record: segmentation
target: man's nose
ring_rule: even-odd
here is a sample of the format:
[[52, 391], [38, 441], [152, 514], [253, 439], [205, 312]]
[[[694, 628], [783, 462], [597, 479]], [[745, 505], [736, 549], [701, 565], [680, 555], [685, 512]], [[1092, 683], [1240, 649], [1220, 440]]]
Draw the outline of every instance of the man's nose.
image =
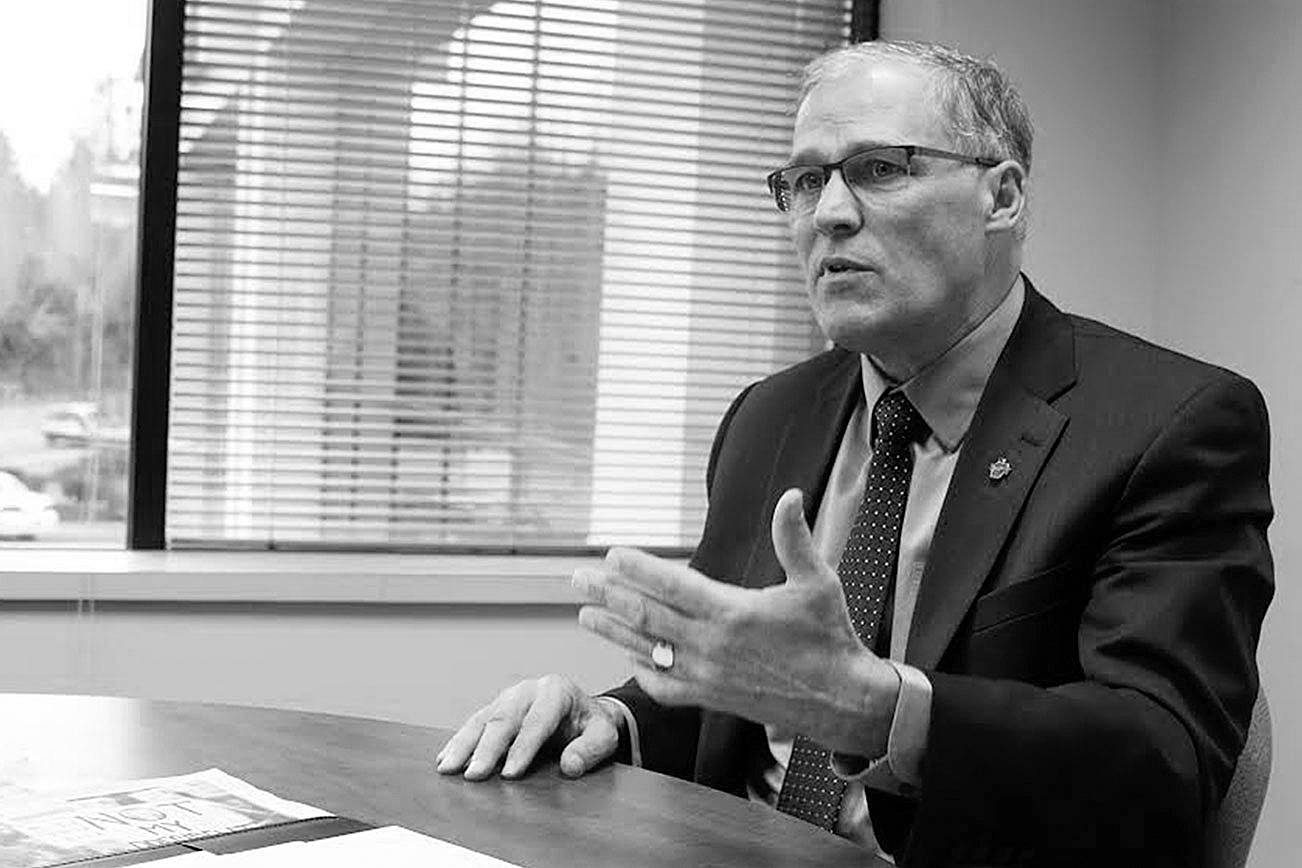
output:
[[840, 169], [835, 169], [831, 173], [823, 188], [814, 213], [815, 226], [818, 230], [827, 234], [845, 234], [855, 232], [862, 224], [861, 204], [853, 191], [846, 182]]

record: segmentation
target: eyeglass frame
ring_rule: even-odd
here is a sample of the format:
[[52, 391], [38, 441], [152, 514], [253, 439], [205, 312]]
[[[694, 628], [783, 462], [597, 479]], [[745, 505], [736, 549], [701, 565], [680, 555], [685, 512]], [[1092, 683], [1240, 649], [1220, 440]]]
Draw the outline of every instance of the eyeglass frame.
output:
[[892, 150], [905, 152], [907, 177], [913, 177], [912, 164], [914, 156], [919, 155], [946, 159], [987, 168], [995, 167], [1003, 161], [985, 157], [977, 157], [925, 146], [907, 144], [909, 145], [876, 145], [856, 151], [838, 161], [824, 164], [808, 163], [792, 163], [774, 170], [766, 176], [766, 183], [777, 207], [780, 212], [787, 213], [791, 212], [790, 206], [784, 207], [781, 191], [777, 188], [781, 174], [793, 168], [817, 168], [822, 170], [824, 189], [834, 171], [841, 171], [844, 181], [843, 164], [874, 151]]

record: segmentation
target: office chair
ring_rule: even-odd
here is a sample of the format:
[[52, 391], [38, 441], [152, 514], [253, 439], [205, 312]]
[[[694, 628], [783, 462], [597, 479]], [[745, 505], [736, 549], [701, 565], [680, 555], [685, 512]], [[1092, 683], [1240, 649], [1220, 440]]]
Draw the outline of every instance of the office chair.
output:
[[1259, 689], [1244, 748], [1217, 816], [1207, 831], [1204, 868], [1244, 868], [1265, 797], [1271, 769], [1272, 747], [1272, 724], [1264, 689]]

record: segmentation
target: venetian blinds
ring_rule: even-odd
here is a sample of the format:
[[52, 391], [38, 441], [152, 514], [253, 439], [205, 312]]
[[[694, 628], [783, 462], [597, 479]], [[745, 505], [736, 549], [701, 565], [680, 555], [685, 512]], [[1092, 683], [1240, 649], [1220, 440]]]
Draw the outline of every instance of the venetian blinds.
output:
[[186, 0], [166, 523], [170, 546], [401, 547], [510, 551], [574, 549], [620, 542], [668, 548], [693, 546], [703, 521], [705, 465], [715, 425], [740, 387], [818, 348], [782, 217], [768, 203], [762, 176], [787, 156], [796, 73], [806, 60], [848, 38], [847, 0]]

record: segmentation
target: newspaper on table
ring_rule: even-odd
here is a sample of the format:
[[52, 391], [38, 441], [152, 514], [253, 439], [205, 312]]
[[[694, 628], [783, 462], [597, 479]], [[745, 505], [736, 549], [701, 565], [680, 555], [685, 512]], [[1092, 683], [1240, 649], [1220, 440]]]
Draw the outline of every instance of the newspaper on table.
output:
[[78, 860], [144, 850], [230, 832], [331, 816], [328, 812], [277, 797], [215, 768], [184, 775], [51, 790], [28, 789], [10, 784], [0, 784], [0, 866], [7, 868], [45, 868]]

